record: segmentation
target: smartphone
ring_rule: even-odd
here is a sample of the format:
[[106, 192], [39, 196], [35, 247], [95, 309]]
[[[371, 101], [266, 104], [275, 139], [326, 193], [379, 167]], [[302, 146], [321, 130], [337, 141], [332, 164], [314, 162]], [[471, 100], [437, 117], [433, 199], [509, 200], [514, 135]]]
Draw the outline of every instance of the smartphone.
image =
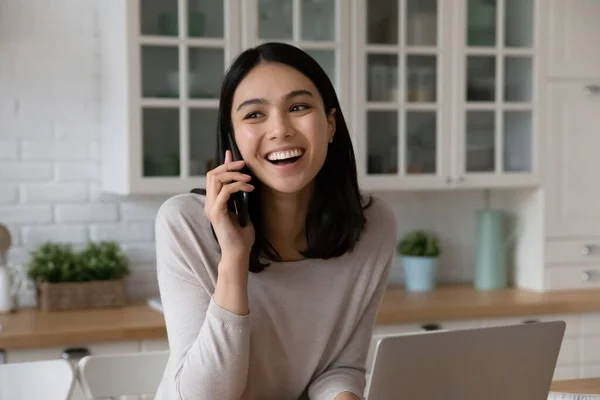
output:
[[[228, 206], [230, 211], [237, 214], [240, 226], [244, 227], [248, 224], [249, 218], [249, 198], [250, 194], [246, 192], [240, 191], [232, 194], [228, 202]], [[228, 147], [232, 154], [232, 160], [235, 161], [243, 160], [232, 134], [228, 133]], [[247, 173], [247, 167], [245, 166], [240, 172]]]

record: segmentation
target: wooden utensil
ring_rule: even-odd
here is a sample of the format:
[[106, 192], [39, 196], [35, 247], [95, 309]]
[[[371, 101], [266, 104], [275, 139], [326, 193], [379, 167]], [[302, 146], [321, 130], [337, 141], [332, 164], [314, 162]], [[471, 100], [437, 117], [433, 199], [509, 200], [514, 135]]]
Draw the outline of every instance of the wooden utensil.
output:
[[6, 259], [6, 254], [12, 243], [10, 232], [9, 232], [7, 227], [3, 225], [0, 225], [0, 265], [6, 262], [5, 257]]

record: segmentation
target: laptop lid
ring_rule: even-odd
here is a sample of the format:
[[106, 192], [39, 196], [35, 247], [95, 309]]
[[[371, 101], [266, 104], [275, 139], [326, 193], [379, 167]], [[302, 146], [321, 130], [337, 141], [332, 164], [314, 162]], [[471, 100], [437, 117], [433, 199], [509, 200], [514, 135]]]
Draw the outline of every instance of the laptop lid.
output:
[[436, 331], [385, 337], [377, 342], [371, 373], [371, 381], [366, 395], [368, 400], [396, 400], [400, 399], [443, 400], [547, 400], [566, 325], [564, 321], [552, 321], [524, 324], [449, 331]]

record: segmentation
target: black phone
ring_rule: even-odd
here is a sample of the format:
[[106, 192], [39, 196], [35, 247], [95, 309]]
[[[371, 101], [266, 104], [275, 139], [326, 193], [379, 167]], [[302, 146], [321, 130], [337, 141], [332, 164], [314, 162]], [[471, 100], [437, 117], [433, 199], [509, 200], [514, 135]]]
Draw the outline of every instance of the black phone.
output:
[[[240, 191], [240, 192], [233, 193], [228, 202], [228, 207], [231, 212], [237, 214], [240, 226], [244, 227], [248, 224], [249, 218], [249, 198], [250, 194], [246, 192]], [[232, 154], [232, 160], [235, 161], [243, 160], [232, 134], [228, 133], [228, 147]], [[248, 169], [245, 165], [241, 172], [248, 173]]]

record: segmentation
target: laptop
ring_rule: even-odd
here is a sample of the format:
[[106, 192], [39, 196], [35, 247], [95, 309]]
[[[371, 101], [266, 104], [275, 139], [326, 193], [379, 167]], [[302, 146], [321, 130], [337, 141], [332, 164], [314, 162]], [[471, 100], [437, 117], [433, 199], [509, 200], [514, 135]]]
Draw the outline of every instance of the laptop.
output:
[[377, 343], [371, 371], [371, 380], [366, 393], [366, 400], [397, 400], [402, 399], [443, 400], [547, 400], [566, 325], [564, 321], [549, 321], [523, 324], [448, 331], [434, 331], [405, 334], [381, 338]]

